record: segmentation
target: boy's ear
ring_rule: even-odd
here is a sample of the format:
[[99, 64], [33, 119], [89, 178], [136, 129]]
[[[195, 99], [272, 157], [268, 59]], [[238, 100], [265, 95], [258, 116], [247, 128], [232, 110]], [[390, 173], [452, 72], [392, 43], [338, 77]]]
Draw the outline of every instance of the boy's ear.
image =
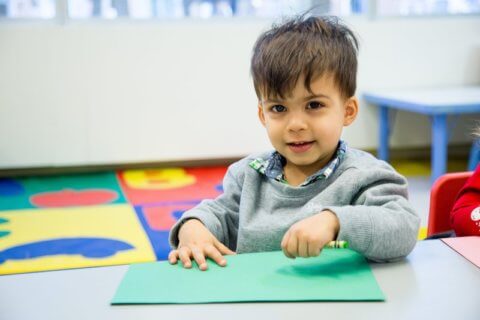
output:
[[344, 126], [347, 126], [351, 124], [355, 119], [358, 113], [358, 104], [359, 106], [358, 100], [354, 95], [346, 100], [344, 107], [345, 107], [344, 112], [345, 110], [344, 119]]
[[261, 103], [258, 103], [258, 115], [259, 119], [263, 126], [265, 126], [266, 122], [265, 121], [265, 117]]

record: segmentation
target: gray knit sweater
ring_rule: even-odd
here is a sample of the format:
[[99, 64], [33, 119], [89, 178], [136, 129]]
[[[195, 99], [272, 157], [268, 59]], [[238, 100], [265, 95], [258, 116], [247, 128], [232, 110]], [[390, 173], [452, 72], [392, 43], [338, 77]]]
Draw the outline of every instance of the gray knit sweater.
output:
[[265, 176], [250, 167], [248, 163], [259, 157], [267, 159], [269, 153], [247, 157], [231, 165], [223, 181], [224, 193], [214, 200], [204, 200], [199, 205], [184, 213], [182, 217], [172, 228], [170, 234], [170, 244], [175, 248], [178, 244], [178, 230], [185, 218], [197, 218], [224, 244], [238, 253], [281, 250], [280, 244], [284, 234], [292, 224], [327, 209], [335, 213], [339, 219], [340, 227], [337, 240], [346, 240], [351, 248], [376, 261], [389, 261], [406, 256], [413, 248], [416, 242], [420, 219], [407, 200], [407, 183], [405, 178], [397, 173], [390, 165], [360, 150], [348, 148], [345, 156], [333, 174], [326, 179], [322, 179], [304, 187], [293, 187]]

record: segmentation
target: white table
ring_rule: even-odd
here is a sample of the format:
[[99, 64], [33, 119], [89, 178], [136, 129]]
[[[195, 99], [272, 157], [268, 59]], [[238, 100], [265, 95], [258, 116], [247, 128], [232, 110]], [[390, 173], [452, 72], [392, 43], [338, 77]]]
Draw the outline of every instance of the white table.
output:
[[403, 261], [387, 264], [371, 264], [375, 276], [386, 297], [386, 302], [316, 302], [294, 303], [239, 303], [183, 305], [151, 305], [113, 306], [109, 304], [119, 284], [127, 270], [127, 266], [104, 267], [17, 275], [0, 276], [0, 319], [15, 320], [46, 319], [50, 320], [130, 319], [206, 319], [210, 320], [281, 319], [421, 319], [447, 319], [478, 320], [480, 316], [479, 306], [480, 296], [480, 269], [472, 264], [439, 240], [420, 241], [413, 252]]

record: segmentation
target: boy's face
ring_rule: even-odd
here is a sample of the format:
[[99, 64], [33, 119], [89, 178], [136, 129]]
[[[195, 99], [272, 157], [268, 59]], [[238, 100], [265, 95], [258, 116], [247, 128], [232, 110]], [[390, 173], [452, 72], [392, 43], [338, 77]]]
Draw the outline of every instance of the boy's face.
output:
[[354, 97], [344, 99], [335, 85], [333, 77], [326, 75], [311, 81], [311, 93], [304, 85], [304, 79], [301, 77], [290, 95], [283, 100], [274, 99], [263, 97], [259, 104], [258, 113], [260, 120], [266, 129], [270, 140], [273, 146], [287, 161], [285, 169], [294, 172], [301, 172], [308, 176], [323, 168], [331, 159], [335, 152], [344, 126], [351, 124], [357, 115], [358, 109], [358, 100]]

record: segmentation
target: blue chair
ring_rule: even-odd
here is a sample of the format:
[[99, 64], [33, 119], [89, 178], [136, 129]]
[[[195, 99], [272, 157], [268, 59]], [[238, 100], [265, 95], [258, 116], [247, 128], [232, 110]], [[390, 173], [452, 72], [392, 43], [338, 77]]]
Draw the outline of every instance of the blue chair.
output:
[[480, 139], [476, 139], [472, 144], [469, 157], [468, 170], [470, 171], [474, 171], [477, 165], [480, 161]]

